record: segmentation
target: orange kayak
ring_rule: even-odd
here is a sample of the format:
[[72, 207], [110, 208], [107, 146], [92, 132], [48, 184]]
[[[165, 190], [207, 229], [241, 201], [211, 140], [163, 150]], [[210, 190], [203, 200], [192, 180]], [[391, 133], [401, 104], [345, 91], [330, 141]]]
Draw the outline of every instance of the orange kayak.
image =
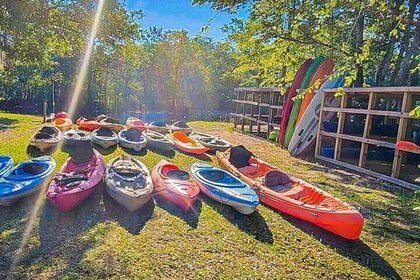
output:
[[79, 117], [76, 122], [80, 129], [82, 130], [89, 131], [93, 131], [100, 128], [100, 124], [95, 120], [90, 120], [83, 117]]
[[364, 219], [357, 209], [326, 192], [304, 181], [286, 174], [276, 167], [256, 158], [247, 150], [242, 146], [238, 146], [230, 149], [225, 152], [217, 152], [216, 156], [219, 164], [222, 168], [230, 172], [254, 188], [262, 202], [277, 210], [295, 217], [305, 220], [347, 239], [355, 240], [359, 238], [364, 224]]
[[154, 195], [160, 195], [169, 201], [179, 206], [182, 210], [186, 212], [190, 209], [197, 198], [200, 190], [196, 183], [191, 179], [189, 173], [172, 164], [165, 160], [161, 160], [153, 169], [151, 174], [154, 187]]
[[170, 139], [172, 139], [176, 148], [184, 152], [198, 155], [203, 154], [209, 150], [209, 148], [207, 148], [202, 145], [197, 141], [189, 137], [183, 132], [175, 132], [171, 134], [169, 134]]
[[139, 130], [142, 132], [148, 129], [145, 123], [139, 119], [134, 117], [129, 117], [126, 122], [127, 127], [130, 128], [135, 128]]
[[60, 131], [64, 132], [71, 129], [73, 125], [71, 119], [67, 118], [58, 118], [54, 120], [53, 123]]
[[416, 153], [420, 153], [420, 145], [419, 147], [416, 143], [408, 141], [398, 141], [396, 144], [396, 148], [399, 150]]

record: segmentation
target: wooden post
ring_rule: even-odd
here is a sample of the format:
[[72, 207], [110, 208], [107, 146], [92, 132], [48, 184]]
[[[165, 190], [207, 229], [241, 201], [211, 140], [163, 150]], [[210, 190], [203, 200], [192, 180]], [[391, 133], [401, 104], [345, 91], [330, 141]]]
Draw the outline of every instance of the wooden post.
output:
[[43, 104], [43, 123], [46, 123], [47, 119], [47, 101], [44, 101]]
[[[403, 152], [397, 149], [396, 149], [394, 154], [394, 158], [392, 168], [391, 176], [395, 178], [399, 178], [400, 176], [400, 172]], [[405, 139], [406, 134], [408, 122], [408, 119], [400, 116], [399, 120], [399, 124], [397, 136], [396, 142], [400, 141]], [[402, 104], [401, 108], [401, 112], [407, 112], [410, 110], [411, 102], [411, 93], [405, 92], [404, 92]]]
[[[341, 139], [338, 137], [337, 136], [335, 143], [334, 159], [336, 160], [340, 160], [341, 154], [341, 149], [342, 139]], [[338, 117], [338, 125], [337, 134], [342, 134], [343, 132], [344, 125], [345, 121], [345, 113], [341, 111]], [[340, 108], [345, 108], [347, 105], [348, 93], [346, 93], [342, 96]]]
[[318, 93], [318, 94], [322, 94], [321, 100], [321, 104], [320, 109], [318, 126], [317, 131], [317, 135], [315, 151], [315, 156], [320, 155], [321, 155], [321, 150], [322, 140], [321, 129], [323, 121], [323, 109], [325, 102], [325, 98], [327, 94], [323, 91]]
[[[253, 130], [253, 122], [252, 120], [248, 121], [250, 122], [249, 129], [249, 133], [252, 134]], [[250, 107], [250, 117], [253, 118], [254, 116], [253, 107], [255, 106], [251, 104]], [[251, 94], [251, 101], [254, 102], [254, 91], [252, 91]]]
[[257, 132], [257, 136], [260, 137], [261, 131], [261, 122], [260, 124], [261, 118], [261, 110], [262, 112], [261, 107], [262, 109], [261, 104], [263, 100], [262, 99], [262, 95], [263, 97], [262, 92], [260, 88], [259, 95], [259, 100], [258, 111], [258, 115]]
[[[359, 158], [359, 164], [360, 168], [365, 166], [368, 150], [368, 144], [364, 142], [361, 144], [361, 148]], [[363, 138], [369, 138], [372, 124], [372, 115], [367, 113], [366, 117], [363, 135]], [[377, 101], [377, 95], [375, 92], [371, 92], [369, 96], [368, 110], [372, 110], [375, 109], [376, 99]]]
[[[241, 132], [243, 133], [244, 131], [245, 121], [244, 117], [245, 113], [245, 106], [244, 102], [242, 106], [243, 111], [242, 109], [241, 127]], [[243, 100], [246, 100], [247, 92], [248, 91], [244, 91], [243, 96]]]

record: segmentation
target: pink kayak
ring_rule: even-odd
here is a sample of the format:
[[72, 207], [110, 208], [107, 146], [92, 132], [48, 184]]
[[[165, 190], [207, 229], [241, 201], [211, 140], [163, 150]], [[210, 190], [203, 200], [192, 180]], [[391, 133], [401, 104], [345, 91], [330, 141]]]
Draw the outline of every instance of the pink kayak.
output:
[[48, 199], [59, 209], [63, 211], [69, 211], [76, 207], [92, 193], [95, 189], [95, 188], [101, 181], [105, 171], [105, 163], [103, 158], [99, 153], [95, 151], [90, 160], [84, 163], [77, 163], [71, 158], [65, 162], [60, 172], [55, 175], [54, 179], [50, 183], [47, 195]]

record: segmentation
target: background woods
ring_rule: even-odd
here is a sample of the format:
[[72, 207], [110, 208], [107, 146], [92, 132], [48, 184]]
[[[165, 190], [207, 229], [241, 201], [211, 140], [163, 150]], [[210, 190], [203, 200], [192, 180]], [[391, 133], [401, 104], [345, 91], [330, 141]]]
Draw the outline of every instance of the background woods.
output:
[[[141, 23], [144, 16], [141, 11], [128, 10], [123, 1], [107, 0], [84, 88], [83, 99], [79, 107], [80, 113], [93, 113], [99, 110], [104, 111], [139, 110], [144, 103], [151, 110], [183, 110], [188, 107], [203, 110], [226, 110], [227, 99], [234, 86], [279, 86], [284, 93], [300, 63], [308, 57], [322, 54], [333, 58], [340, 70], [350, 73], [345, 85], [398, 86], [419, 84], [420, 5], [418, 0], [400, 1], [308, 1], [280, 1], [194, 0], [195, 4], [210, 3], [215, 10], [223, 10], [233, 13], [239, 8], [245, 8], [250, 12], [247, 20], [235, 19], [224, 27], [228, 39], [220, 43], [204, 36], [205, 32], [191, 38], [185, 30], [173, 31], [162, 30], [156, 21], [156, 27], [143, 30]], [[28, 111], [36, 111], [42, 107], [38, 104], [45, 99], [51, 100], [53, 85], [58, 109], [64, 109], [72, 92], [78, 66], [83, 53], [97, 3], [93, 0], [75, 1], [71, 0], [61, 1], [29, 0], [16, 1], [2, 0], [0, 4], [0, 88], [1, 108], [10, 110], [24, 108]]]

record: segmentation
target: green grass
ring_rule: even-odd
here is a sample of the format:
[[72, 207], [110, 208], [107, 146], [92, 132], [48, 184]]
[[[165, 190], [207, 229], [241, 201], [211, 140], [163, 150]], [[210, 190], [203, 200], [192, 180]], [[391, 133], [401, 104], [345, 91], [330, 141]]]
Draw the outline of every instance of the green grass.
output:
[[[149, 203], [140, 211], [129, 214], [113, 202], [100, 188], [80, 206], [70, 213], [61, 213], [45, 200], [40, 211], [35, 217], [34, 226], [12, 273], [12, 278], [46, 279], [136, 279], [147, 278], [228, 279], [383, 279], [420, 279], [420, 217], [412, 208], [420, 205], [420, 198], [412, 192], [402, 190], [379, 181], [342, 170], [324, 166], [319, 163], [290, 157], [287, 152], [265, 141], [233, 132], [232, 125], [224, 123], [192, 122], [192, 126], [197, 129], [222, 136], [234, 144], [243, 144], [260, 157], [308, 181], [358, 207], [367, 220], [360, 240], [353, 242], [346, 241], [314, 226], [260, 205], [257, 212], [249, 216], [243, 216], [232, 209], [203, 197], [196, 207], [196, 213], [183, 214], [174, 207], [164, 203]], [[19, 246], [37, 197], [29, 197], [8, 208], [0, 208], [0, 279], [5, 278]], [[0, 113], [0, 123], [10, 128], [0, 132], [0, 154], [10, 154], [18, 162], [31, 158], [26, 151], [28, 140], [40, 125], [41, 119], [37, 117]], [[185, 168], [198, 161], [215, 162], [214, 158], [197, 158], [176, 152], [169, 160]], [[150, 169], [163, 157], [149, 151], [146, 155], [138, 156]], [[53, 155], [59, 168], [68, 156], [57, 151]], [[105, 157], [107, 161], [123, 152], [120, 148]]]

